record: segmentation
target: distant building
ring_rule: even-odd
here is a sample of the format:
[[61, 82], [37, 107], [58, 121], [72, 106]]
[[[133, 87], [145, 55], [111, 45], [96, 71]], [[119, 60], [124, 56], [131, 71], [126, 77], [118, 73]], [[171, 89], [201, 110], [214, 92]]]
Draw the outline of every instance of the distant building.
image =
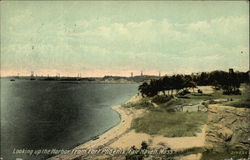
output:
[[159, 80], [159, 78], [146, 78], [142, 80], [144, 81], [143, 82], [149, 83], [154, 80]]
[[106, 81], [113, 81], [115, 79], [111, 78], [107, 78], [107, 79], [104, 80]]
[[32, 70], [31, 73], [30, 80], [35, 80], [34, 73]]
[[31, 71], [31, 77], [34, 77], [34, 73], [35, 72]]
[[229, 70], [230, 75], [231, 74], [235, 73], [234, 72], [234, 71], [231, 67]]

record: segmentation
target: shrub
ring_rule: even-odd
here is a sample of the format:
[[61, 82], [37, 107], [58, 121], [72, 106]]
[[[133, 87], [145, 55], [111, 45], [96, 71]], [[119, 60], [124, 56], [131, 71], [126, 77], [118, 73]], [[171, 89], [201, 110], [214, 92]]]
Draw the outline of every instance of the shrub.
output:
[[241, 95], [241, 91], [238, 89], [234, 90], [224, 90], [223, 93], [225, 95]]
[[149, 109], [153, 107], [152, 103], [151, 103], [146, 99], [141, 99], [140, 101], [136, 102], [131, 102], [121, 105], [124, 107], [128, 107], [128, 108], [132, 107], [138, 109]]
[[198, 89], [198, 93], [202, 93], [201, 94], [203, 93], [202, 90]]
[[191, 92], [187, 89], [184, 90], [178, 93], [178, 95], [184, 96], [185, 95], [190, 93]]
[[157, 103], [155, 104], [160, 104], [168, 102], [170, 100], [171, 100], [172, 97], [170, 96], [157, 95], [152, 98], [152, 102]]

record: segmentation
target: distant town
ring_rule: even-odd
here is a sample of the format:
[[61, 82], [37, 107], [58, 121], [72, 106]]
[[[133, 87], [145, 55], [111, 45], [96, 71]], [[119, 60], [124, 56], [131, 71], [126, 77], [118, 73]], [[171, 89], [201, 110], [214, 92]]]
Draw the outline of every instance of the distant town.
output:
[[[10, 81], [23, 80], [29, 80], [34, 81], [32, 80], [49, 81], [55, 81], [74, 82], [78, 82], [82, 81], [82, 82], [105, 83], [132, 83], [149, 82], [152, 80], [157, 80], [168, 75], [161, 76], [161, 74], [159, 71], [159, 75], [144, 75], [143, 71], [142, 70], [140, 75], [135, 75], [135, 77], [132, 71], [130, 76], [122, 76], [106, 75], [103, 77], [82, 77], [80, 73], [76, 74], [78, 75], [74, 77], [64, 76], [60, 76], [60, 74], [57, 74], [53, 76], [47, 75], [48, 76], [37, 75], [32, 71], [30, 76], [19, 76], [19, 74], [16, 76], [0, 77], [3, 79], [9, 79]], [[237, 71], [235, 73], [242, 76], [243, 75], [247, 76], [245, 77], [250, 77], [250, 73], [249, 71], [245, 72], [241, 72]], [[201, 72], [197, 73], [193, 73], [189, 76], [193, 77], [195, 76], [199, 76], [209, 73], [207, 72]], [[232, 68], [228, 70], [230, 71], [228, 72], [234, 72]]]
[[161, 74], [159, 72], [159, 75], [144, 75], [142, 71], [140, 75], [133, 75], [133, 72], [131, 72], [131, 76], [125, 77], [127, 76], [119, 76], [107, 75], [103, 77], [82, 77], [80, 73], [75, 77], [72, 77], [60, 76], [60, 74], [58, 74], [54, 76], [46, 75], [48, 76], [43, 76], [35, 75], [33, 71], [32, 71], [30, 76], [19, 76], [19, 74], [16, 76], [0, 77], [10, 79], [10, 81], [23, 80], [32, 80], [51, 81], [75, 81], [95, 82], [115, 83], [137, 83], [147, 81], [155, 80], [161, 78]]

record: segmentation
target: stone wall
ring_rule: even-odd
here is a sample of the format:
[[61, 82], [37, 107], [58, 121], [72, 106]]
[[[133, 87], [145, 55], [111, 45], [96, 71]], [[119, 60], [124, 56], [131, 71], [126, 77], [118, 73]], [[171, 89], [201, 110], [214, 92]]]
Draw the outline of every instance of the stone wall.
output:
[[249, 149], [250, 147], [250, 109], [248, 108], [239, 108], [228, 106], [223, 106], [220, 104], [212, 104], [214, 105], [209, 105], [208, 110], [208, 123], [206, 131], [206, 136], [205, 145], [207, 149], [211, 149], [214, 151], [220, 152], [224, 152], [227, 148], [234, 149]]

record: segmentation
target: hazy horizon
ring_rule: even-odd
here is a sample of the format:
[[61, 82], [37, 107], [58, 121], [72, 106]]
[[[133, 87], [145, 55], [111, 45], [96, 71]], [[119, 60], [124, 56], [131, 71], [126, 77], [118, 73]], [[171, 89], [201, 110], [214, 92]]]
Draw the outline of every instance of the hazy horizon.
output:
[[[88, 76], [82, 75], [79, 76], [78, 74], [74, 75], [61, 75], [60, 73], [53, 75], [45, 74], [47, 75], [40, 74], [42, 75], [35, 74], [35, 72], [34, 71], [34, 76], [41, 77], [57, 77], [72, 78], [78, 77], [85, 78], [102, 78], [106, 76], [121, 77], [131, 77], [131, 72], [130, 75], [110, 75], [96, 76], [86, 75]], [[159, 76], [159, 73], [161, 77], [166, 76], [171, 76], [177, 74], [189, 75], [192, 74], [201, 74], [203, 72], [210, 73], [208, 72], [217, 71], [216, 70], [206, 71], [195, 72], [185, 73], [168, 73], [162, 74], [161, 72], [157, 73], [153, 74], [147, 74], [143, 73], [143, 76]], [[14, 75], [3, 75], [5, 76], [0, 75], [0, 77], [4, 78], [7, 77], [30, 77], [32, 73], [24, 75], [20, 75], [20, 73], [18, 73]], [[133, 77], [137, 76], [141, 76], [141, 73], [138, 72], [138, 74], [134, 74], [134, 71], [133, 73]], [[217, 70], [218, 71], [223, 71], [228, 72], [229, 70], [230, 69], [235, 69], [233, 68], [227, 68], [229, 69], [227, 70]], [[234, 72], [247, 72], [250, 70], [244, 71], [234, 70]]]
[[102, 77], [106, 75], [121, 76], [130, 76], [131, 71], [135, 75], [140, 75], [141, 70], [146, 75], [158, 75], [161, 71], [161, 75], [179, 73], [189, 74], [195, 72], [218, 70], [226, 71], [230, 68], [244, 72], [249, 70], [249, 3], [245, 1], [238, 2], [234, 1], [176, 1], [153, 1], [94, 1], [40, 1], [36, 2], [28, 1], [17, 2], [13, 1], [1, 1], [1, 76], [14, 76], [18, 74], [29, 76], [32, 70], [37, 75], [57, 75], [75, 77], [80, 73], [82, 77]]

